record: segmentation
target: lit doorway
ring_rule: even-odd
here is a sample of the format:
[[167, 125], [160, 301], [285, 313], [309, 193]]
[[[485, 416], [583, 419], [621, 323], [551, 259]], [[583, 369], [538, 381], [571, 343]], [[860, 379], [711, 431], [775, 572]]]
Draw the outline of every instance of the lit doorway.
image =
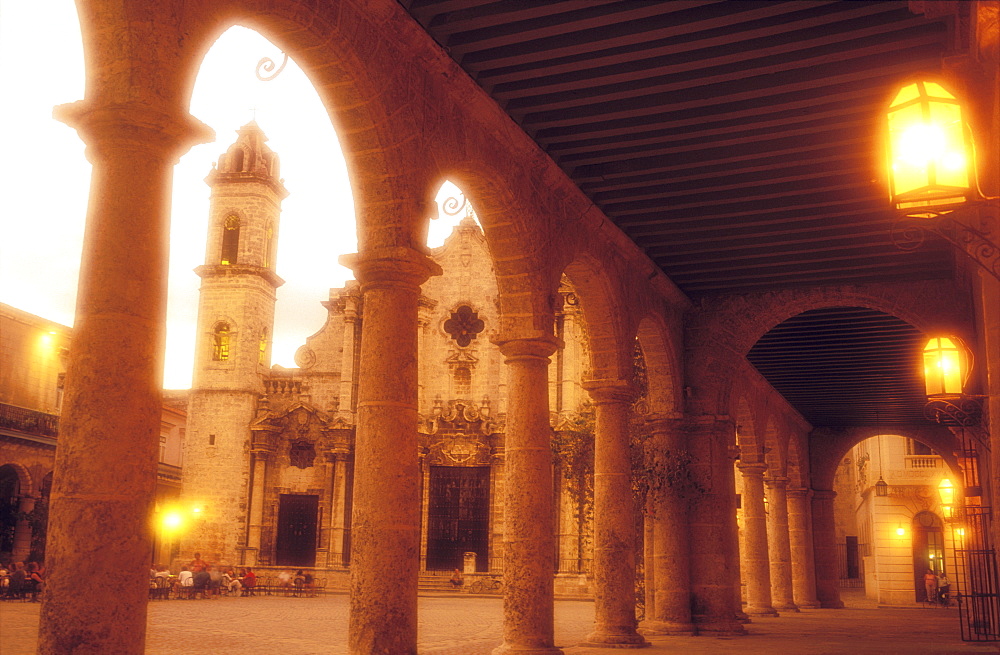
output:
[[931, 569], [939, 576], [945, 571], [943, 530], [941, 520], [934, 514], [928, 511], [922, 511], [915, 516], [912, 523], [912, 547], [915, 601], [919, 602], [925, 600], [926, 595], [924, 583], [924, 576], [927, 570]]

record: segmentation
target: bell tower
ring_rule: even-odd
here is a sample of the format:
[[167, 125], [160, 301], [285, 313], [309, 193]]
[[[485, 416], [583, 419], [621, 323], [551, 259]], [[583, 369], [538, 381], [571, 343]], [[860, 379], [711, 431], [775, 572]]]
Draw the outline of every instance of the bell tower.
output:
[[205, 179], [211, 190], [205, 264], [194, 269], [201, 279], [194, 371], [185, 442], [181, 511], [186, 523], [182, 530], [180, 557], [186, 562], [195, 551], [213, 563], [239, 565], [243, 558], [239, 548], [246, 543], [247, 491], [249, 481], [250, 423], [254, 417], [269, 367], [276, 290], [284, 281], [275, 274], [275, 253], [281, 201], [288, 195], [279, 176], [279, 158], [266, 144], [266, 136], [254, 121], [237, 130], [238, 138]]

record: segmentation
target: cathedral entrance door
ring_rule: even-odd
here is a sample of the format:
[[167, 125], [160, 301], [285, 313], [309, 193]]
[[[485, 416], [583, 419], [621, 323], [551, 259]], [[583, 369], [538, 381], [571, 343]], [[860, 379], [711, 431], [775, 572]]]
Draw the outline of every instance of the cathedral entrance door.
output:
[[426, 566], [428, 570], [450, 570], [463, 567], [464, 552], [476, 552], [476, 571], [489, 571], [488, 550], [489, 526], [489, 497], [490, 467], [430, 466], [428, 528]]
[[278, 515], [275, 564], [279, 566], [310, 567], [315, 566], [316, 557], [317, 535], [318, 495], [281, 494]]

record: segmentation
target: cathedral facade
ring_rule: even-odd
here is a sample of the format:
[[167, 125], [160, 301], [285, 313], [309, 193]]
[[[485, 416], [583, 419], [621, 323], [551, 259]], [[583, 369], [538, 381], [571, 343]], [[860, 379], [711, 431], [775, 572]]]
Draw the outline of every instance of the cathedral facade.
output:
[[[296, 368], [268, 367], [276, 290], [281, 285], [274, 259], [283, 187], [277, 158], [257, 124], [249, 123], [206, 180], [212, 189], [206, 261], [196, 272], [202, 277], [196, 357], [184, 458], [183, 507], [195, 508], [188, 532], [180, 538], [179, 559], [186, 562], [195, 551], [221, 565], [314, 569], [328, 574], [335, 585], [351, 563], [352, 495], [362, 326], [366, 310], [356, 281], [329, 292], [326, 323], [295, 353]], [[422, 284], [418, 308], [418, 443], [421, 486], [420, 559], [422, 571], [500, 572], [503, 531], [504, 437], [509, 398], [506, 365], [491, 337], [499, 331], [499, 294], [487, 241], [470, 205], [462, 208], [463, 217], [442, 246], [429, 251], [443, 273]], [[557, 327], [560, 346], [548, 371], [553, 429], [578, 424], [588, 410], [581, 382], [588, 349], [578, 300], [566, 281], [559, 289]], [[590, 566], [592, 525], [585, 498], [562, 480], [571, 474], [554, 451], [553, 475], [558, 494], [553, 570], [574, 580]]]

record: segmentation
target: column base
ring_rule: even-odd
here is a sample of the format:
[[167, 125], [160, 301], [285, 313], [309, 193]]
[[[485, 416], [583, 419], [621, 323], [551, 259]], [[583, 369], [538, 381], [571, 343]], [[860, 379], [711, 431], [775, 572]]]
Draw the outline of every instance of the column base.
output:
[[829, 609], [841, 609], [845, 607], [844, 601], [837, 599], [839, 600], [833, 601], [821, 601], [819, 607]]
[[821, 608], [821, 604], [817, 601], [804, 601], [802, 602], [797, 602], [796, 604], [798, 608], [803, 609], [816, 609]]
[[564, 655], [563, 651], [559, 648], [555, 647], [539, 647], [521, 646], [504, 643], [492, 651], [490, 655]]
[[774, 609], [784, 612], [784, 611], [791, 612], [799, 612], [800, 610], [796, 604], [791, 602], [787, 603], [778, 603], [774, 605]]
[[697, 634], [697, 630], [694, 624], [689, 622], [688, 623], [667, 621], [645, 621], [640, 625], [639, 634], [652, 636], [663, 635], [678, 635], [693, 636]]
[[740, 623], [747, 624], [752, 622], [751, 618], [741, 609], [740, 609], [735, 612], [735, 619]]
[[769, 616], [779, 616], [777, 610], [772, 607], [748, 607], [745, 611], [747, 615], [752, 616], [764, 617]]

